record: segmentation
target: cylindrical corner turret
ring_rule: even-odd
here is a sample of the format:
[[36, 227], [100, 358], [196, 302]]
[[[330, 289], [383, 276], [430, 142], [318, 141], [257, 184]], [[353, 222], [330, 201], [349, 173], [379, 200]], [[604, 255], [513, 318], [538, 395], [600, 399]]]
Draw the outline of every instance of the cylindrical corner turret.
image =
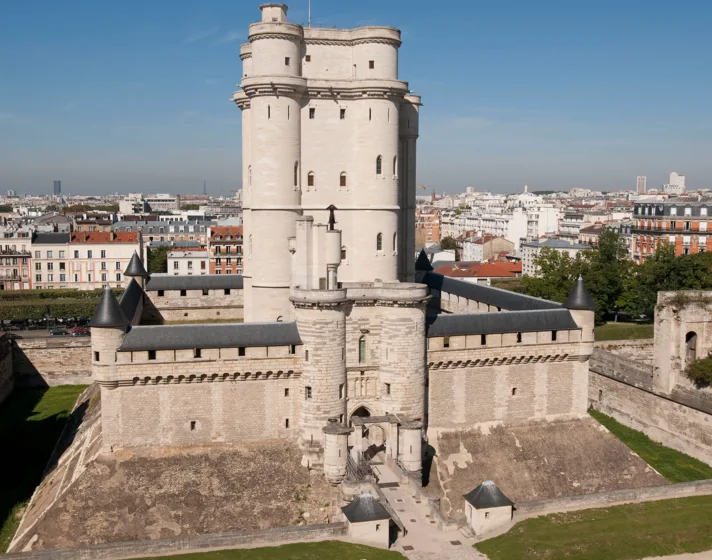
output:
[[262, 13], [262, 22], [286, 22], [287, 18], [288, 6], [283, 3], [264, 3], [258, 7]]
[[324, 473], [327, 481], [334, 485], [339, 484], [346, 475], [348, 451], [348, 437], [354, 428], [349, 428], [340, 423], [338, 418], [330, 418], [326, 427], [323, 428], [324, 436]]
[[111, 388], [116, 386], [118, 382], [116, 372], [117, 350], [121, 345], [130, 323], [121, 309], [118, 302], [111, 289], [107, 286], [103, 293], [94, 316], [90, 323], [92, 359], [92, 375], [99, 384]]
[[301, 410], [299, 442], [304, 454], [303, 463], [311, 468], [319, 468], [323, 465], [325, 437], [323, 429], [332, 418], [336, 418], [340, 424], [344, 423], [346, 416], [346, 388], [345, 335], [346, 290], [306, 290], [294, 289], [292, 298], [297, 326], [303, 343], [304, 355], [303, 369], [300, 381], [302, 402]]
[[422, 470], [422, 432], [423, 424], [419, 421], [402, 422], [399, 428], [400, 441], [399, 452], [399, 457], [400, 463], [407, 472], [418, 472]]
[[569, 310], [574, 320], [582, 330], [581, 337], [582, 342], [593, 344], [594, 340], [595, 314], [595, 302], [586, 288], [585, 283], [580, 275], [563, 306]]

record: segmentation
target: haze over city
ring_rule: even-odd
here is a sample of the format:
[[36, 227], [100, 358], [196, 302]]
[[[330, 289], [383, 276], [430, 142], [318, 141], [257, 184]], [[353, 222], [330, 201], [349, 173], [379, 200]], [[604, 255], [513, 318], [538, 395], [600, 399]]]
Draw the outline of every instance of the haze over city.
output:
[[[618, 2], [489, 2], [456, 0], [443, 4], [421, 1], [312, 1], [312, 25], [348, 27], [373, 24], [398, 25], [409, 48], [401, 51], [400, 70], [423, 100], [419, 154], [419, 182], [440, 191], [460, 191], [468, 185], [497, 192], [517, 191], [525, 182], [533, 189], [569, 189], [575, 186], [603, 190], [633, 189], [636, 175], [648, 175], [651, 187], [663, 184], [670, 169], [685, 171], [690, 187], [710, 187], [712, 164], [707, 156], [712, 146], [709, 61], [712, 39], [706, 29], [712, 10], [708, 3]], [[128, 1], [114, 4], [74, 0], [58, 3], [30, 0], [3, 2], [0, 11], [0, 163], [0, 188], [32, 193], [50, 190], [52, 179], [63, 179], [64, 191], [80, 194], [138, 191], [201, 192], [204, 179], [213, 195], [240, 188], [240, 112], [229, 100], [240, 78], [239, 45], [246, 41], [246, 28], [255, 18], [251, 2]], [[293, 3], [289, 17], [306, 24], [307, 0]]]

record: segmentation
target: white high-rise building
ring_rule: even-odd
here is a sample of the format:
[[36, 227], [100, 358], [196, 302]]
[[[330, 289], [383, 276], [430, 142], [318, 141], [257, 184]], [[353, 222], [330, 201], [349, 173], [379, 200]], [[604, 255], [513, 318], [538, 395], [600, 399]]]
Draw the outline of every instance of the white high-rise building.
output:
[[679, 191], [684, 192], [685, 190], [685, 176], [676, 172], [672, 172], [670, 175], [669, 185], [677, 187]]
[[647, 177], [645, 176], [638, 176], [637, 178], [637, 182], [636, 193], [639, 194], [645, 194], [647, 189]]
[[242, 111], [243, 157], [243, 199], [245, 238], [245, 321], [293, 320], [293, 307], [290, 302], [291, 256], [298, 217], [311, 214], [316, 222], [327, 223], [329, 216], [328, 206], [335, 206], [336, 228], [342, 230], [342, 261], [339, 268], [339, 281], [350, 282], [374, 279], [412, 281], [414, 274], [416, 140], [418, 136], [419, 97], [411, 94], [407, 83], [398, 79], [398, 50], [401, 44], [400, 31], [390, 27], [367, 27], [352, 29], [307, 28], [287, 21], [287, 5], [271, 3], [262, 5], [262, 21], [250, 26], [247, 44], [242, 45], [243, 78], [233, 99]]

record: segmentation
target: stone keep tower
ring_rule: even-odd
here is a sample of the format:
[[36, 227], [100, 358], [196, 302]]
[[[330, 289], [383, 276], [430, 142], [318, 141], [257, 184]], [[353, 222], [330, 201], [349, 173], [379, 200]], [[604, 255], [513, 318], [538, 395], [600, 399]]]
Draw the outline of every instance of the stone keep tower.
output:
[[250, 25], [249, 43], [242, 46], [243, 76], [234, 100], [243, 112], [243, 200], [245, 231], [245, 321], [292, 320], [294, 311], [289, 303], [289, 266], [287, 238], [295, 236], [295, 219], [302, 214], [312, 215], [317, 222], [326, 223], [328, 206], [338, 207], [342, 243], [339, 275], [342, 282], [412, 281], [415, 234], [415, 157], [420, 97], [410, 94], [407, 83], [398, 79], [398, 50], [401, 44], [399, 30], [388, 27], [367, 27], [350, 30], [301, 27], [288, 21], [286, 4], [263, 4], [261, 22]]

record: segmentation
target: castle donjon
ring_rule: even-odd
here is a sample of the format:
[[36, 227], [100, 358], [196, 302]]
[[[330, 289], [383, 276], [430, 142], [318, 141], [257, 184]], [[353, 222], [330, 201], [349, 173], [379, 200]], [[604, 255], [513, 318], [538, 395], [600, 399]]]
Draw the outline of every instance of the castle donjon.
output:
[[[242, 79], [234, 100], [242, 113], [242, 156], [245, 235], [244, 277], [201, 277], [202, 286], [180, 296], [217, 295], [244, 299], [245, 323], [164, 325], [150, 297], [168, 297], [171, 285], [152, 293], [144, 266], [136, 255], [125, 274], [132, 279], [120, 302], [106, 289], [92, 324], [92, 374], [101, 389], [101, 435], [104, 450], [283, 440], [298, 443], [304, 465], [338, 485], [347, 472], [347, 461], [375, 445], [409, 473], [421, 470], [425, 442], [435, 445], [442, 432], [578, 418], [586, 414], [588, 398], [588, 361], [593, 349], [594, 304], [580, 279], [564, 305], [449, 278], [434, 273], [424, 253], [415, 259], [416, 142], [421, 101], [398, 76], [399, 30], [388, 27], [364, 27], [350, 30], [305, 28], [287, 20], [287, 5], [263, 4], [261, 21], [249, 27], [249, 42], [241, 47]], [[187, 292], [172, 276], [173, 290]]]

